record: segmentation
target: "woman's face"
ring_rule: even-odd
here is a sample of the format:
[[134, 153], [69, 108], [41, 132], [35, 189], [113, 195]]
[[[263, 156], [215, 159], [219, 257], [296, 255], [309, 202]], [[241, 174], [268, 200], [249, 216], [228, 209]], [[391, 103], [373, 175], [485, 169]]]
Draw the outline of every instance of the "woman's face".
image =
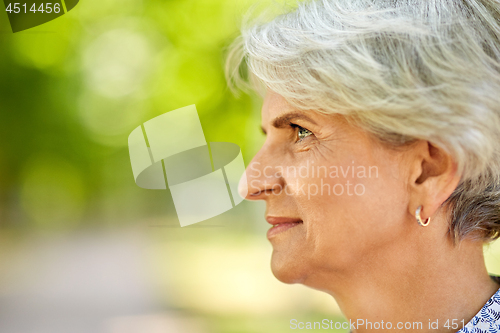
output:
[[266, 220], [275, 226], [267, 233], [273, 247], [272, 269], [275, 276], [285, 283], [302, 283], [319, 288], [324, 278], [367, 268], [377, 256], [382, 256], [398, 248], [397, 243], [408, 242], [411, 235], [406, 222], [411, 215], [408, 210], [408, 185], [406, 181], [404, 151], [387, 148], [360, 129], [349, 124], [340, 115], [326, 115], [311, 111], [300, 111], [292, 107], [278, 94], [268, 91], [262, 110], [262, 127], [267, 136], [265, 143], [247, 168], [248, 200], [266, 200]]

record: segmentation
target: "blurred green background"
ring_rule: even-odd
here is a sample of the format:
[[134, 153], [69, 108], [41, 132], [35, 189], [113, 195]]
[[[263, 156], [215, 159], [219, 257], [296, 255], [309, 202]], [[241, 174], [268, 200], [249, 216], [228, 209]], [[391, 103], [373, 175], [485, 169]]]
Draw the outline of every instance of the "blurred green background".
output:
[[[0, 20], [0, 324], [3, 332], [30, 332], [31, 328], [49, 327], [51, 332], [60, 332], [97, 331], [87, 326], [92, 319], [102, 332], [290, 332], [289, 321], [343, 320], [333, 298], [301, 286], [283, 285], [272, 276], [269, 266], [271, 248], [266, 239], [262, 204], [244, 202], [234, 209], [210, 220], [180, 229], [168, 191], [145, 190], [135, 186], [127, 148], [127, 135], [143, 122], [171, 110], [196, 103], [207, 141], [228, 141], [240, 145], [247, 164], [264, 141], [259, 129], [261, 100], [256, 96], [242, 95], [236, 99], [226, 87], [223, 71], [225, 50], [236, 36], [244, 14], [256, 0], [82, 0], [71, 12], [51, 22], [16, 34], [12, 34], [3, 5]], [[500, 248], [494, 244], [487, 252], [488, 266], [491, 272], [500, 273]]]

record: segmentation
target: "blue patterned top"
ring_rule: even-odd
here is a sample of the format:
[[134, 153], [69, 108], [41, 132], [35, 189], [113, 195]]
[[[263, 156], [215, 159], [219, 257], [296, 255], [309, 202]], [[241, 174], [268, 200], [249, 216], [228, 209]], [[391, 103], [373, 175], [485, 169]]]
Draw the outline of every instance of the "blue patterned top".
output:
[[[460, 330], [456, 333], [493, 333], [500, 332], [500, 289], [498, 289], [496, 293], [490, 298], [479, 312]], [[500, 277], [492, 276], [494, 280], [500, 283]]]

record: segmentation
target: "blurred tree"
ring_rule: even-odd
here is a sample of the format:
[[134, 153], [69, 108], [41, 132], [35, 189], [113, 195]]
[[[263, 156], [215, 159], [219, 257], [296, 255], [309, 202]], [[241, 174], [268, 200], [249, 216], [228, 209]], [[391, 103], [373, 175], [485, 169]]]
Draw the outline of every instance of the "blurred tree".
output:
[[0, 227], [14, 226], [70, 228], [82, 224], [124, 222], [138, 218], [165, 214], [173, 209], [167, 193], [143, 190], [135, 186], [128, 158], [127, 138], [129, 133], [143, 122], [165, 112], [196, 103], [207, 141], [231, 141], [241, 146], [247, 163], [263, 137], [257, 133], [259, 100], [246, 94], [236, 99], [226, 88], [223, 71], [225, 49], [237, 35], [242, 15], [253, 1], [209, 0], [134, 1], [86, 0], [62, 17], [37, 27], [12, 34], [5, 11], [0, 14], [0, 187]]

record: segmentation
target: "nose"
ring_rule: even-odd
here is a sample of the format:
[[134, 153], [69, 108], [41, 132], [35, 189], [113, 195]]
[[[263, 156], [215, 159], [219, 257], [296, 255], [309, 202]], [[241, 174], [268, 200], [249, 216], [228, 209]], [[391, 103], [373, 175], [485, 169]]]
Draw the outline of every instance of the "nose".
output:
[[266, 200], [269, 196], [271, 194], [281, 193], [284, 188], [284, 183], [282, 175], [276, 159], [263, 147], [250, 163], [246, 169], [239, 183], [238, 192], [244, 198], [248, 200]]

